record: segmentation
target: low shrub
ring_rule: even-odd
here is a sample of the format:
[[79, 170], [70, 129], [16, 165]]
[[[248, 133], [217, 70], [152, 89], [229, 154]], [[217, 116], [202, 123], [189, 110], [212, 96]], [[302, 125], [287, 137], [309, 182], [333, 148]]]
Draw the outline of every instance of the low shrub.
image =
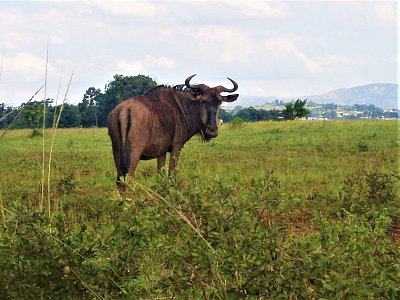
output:
[[370, 216], [388, 209], [391, 208], [388, 212], [389, 214], [396, 222], [400, 222], [400, 204], [398, 192], [399, 175], [395, 172], [390, 174], [381, 172], [375, 169], [371, 170], [362, 169], [355, 172], [347, 177], [342, 186], [340, 195], [341, 197], [342, 207], [347, 211], [358, 214]]
[[[372, 171], [348, 177], [344, 185], [342, 203], [344, 209], [336, 217], [326, 213], [315, 203], [332, 199], [315, 194], [311, 200], [301, 199], [283, 193], [281, 183], [272, 171], [246, 182], [239, 178], [229, 180], [216, 176], [205, 185], [200, 180], [188, 185], [177, 176], [169, 177], [161, 175], [147, 179], [149, 188], [135, 181], [123, 198], [88, 198], [84, 207], [74, 204], [75, 193], [63, 193], [63, 211], [56, 211], [50, 218], [17, 201], [7, 211], [7, 217], [1, 225], [0, 256], [0, 298], [9, 299], [45, 298], [94, 299], [138, 299], [142, 298], [221, 299], [255, 298], [264, 299], [291, 299], [318, 298], [341, 299], [396, 299], [400, 296], [399, 283], [400, 274], [399, 249], [393, 245], [387, 232], [393, 221], [387, 208], [377, 209], [373, 215], [365, 206], [372, 200], [376, 204], [390, 205], [393, 194], [391, 177]], [[304, 222], [303, 233], [293, 230], [295, 216], [299, 216], [307, 210], [309, 219], [299, 218], [298, 222]], [[352, 184], [363, 184], [357, 190]]]

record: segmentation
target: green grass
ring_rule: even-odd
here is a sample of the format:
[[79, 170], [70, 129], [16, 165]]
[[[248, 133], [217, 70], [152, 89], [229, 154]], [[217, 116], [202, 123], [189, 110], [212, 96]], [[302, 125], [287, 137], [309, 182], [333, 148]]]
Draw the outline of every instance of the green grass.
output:
[[[400, 296], [399, 231], [400, 227], [399, 184], [399, 121], [297, 121], [248, 123], [232, 127], [223, 124], [218, 138], [206, 144], [195, 137], [183, 148], [175, 176], [168, 178], [156, 174], [156, 161], [140, 162], [127, 195], [121, 198], [115, 188], [115, 169], [111, 152], [111, 145], [106, 129], [60, 129], [57, 133], [51, 168], [51, 193], [44, 198], [50, 199], [50, 218], [47, 206], [40, 212], [42, 137], [29, 137], [33, 130], [13, 130], [0, 140], [0, 257], [0, 298], [57, 298], [88, 299], [187, 298], [234, 299], [248, 297], [271, 299], [335, 298], [396, 299]], [[50, 151], [51, 130], [45, 133], [47, 159]]]

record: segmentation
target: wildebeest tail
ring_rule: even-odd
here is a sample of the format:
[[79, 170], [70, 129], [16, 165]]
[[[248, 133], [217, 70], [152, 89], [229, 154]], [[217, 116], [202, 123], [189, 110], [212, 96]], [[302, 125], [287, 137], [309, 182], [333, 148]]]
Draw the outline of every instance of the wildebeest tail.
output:
[[121, 110], [118, 114], [118, 128], [120, 144], [120, 169], [124, 177], [127, 174], [130, 163], [128, 148], [128, 135], [130, 127], [130, 111], [129, 109], [127, 110]]

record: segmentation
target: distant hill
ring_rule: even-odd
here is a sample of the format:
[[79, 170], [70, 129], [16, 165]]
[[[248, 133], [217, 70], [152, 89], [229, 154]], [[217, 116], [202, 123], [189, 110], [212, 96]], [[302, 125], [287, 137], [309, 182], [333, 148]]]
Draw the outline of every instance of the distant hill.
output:
[[372, 104], [378, 107], [385, 108], [394, 108], [398, 107], [398, 84], [388, 84], [382, 83], [380, 84], [371, 84], [349, 88], [338, 89], [322, 95], [316, 96], [311, 96], [306, 98], [311, 101], [321, 103], [334, 103], [343, 105], [366, 104]]
[[318, 103], [333, 103], [343, 105], [366, 104], [371, 104], [381, 108], [398, 108], [399, 105], [398, 100], [398, 84], [382, 83], [377, 83], [375, 84], [369, 84], [355, 87], [338, 89], [321, 95], [305, 96], [282, 97], [272, 96], [261, 97], [257, 96], [248, 96], [244, 95], [239, 97], [239, 101], [231, 103], [234, 105], [249, 106], [260, 105], [276, 100], [280, 100], [287, 102], [300, 98], [301, 99], [307, 99], [310, 101]]

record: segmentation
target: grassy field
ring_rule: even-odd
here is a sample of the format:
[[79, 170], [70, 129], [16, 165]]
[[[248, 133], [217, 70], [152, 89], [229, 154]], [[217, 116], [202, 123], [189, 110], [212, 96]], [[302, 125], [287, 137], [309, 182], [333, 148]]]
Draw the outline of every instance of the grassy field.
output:
[[[115, 188], [115, 169], [111, 152], [111, 145], [106, 129], [64, 129], [57, 132], [49, 174], [48, 165], [52, 131], [45, 132], [45, 175], [42, 171], [42, 136], [30, 137], [32, 130], [13, 130], [0, 139], [0, 258], [0, 298], [99, 299], [216, 299], [258, 298], [263, 299], [400, 299], [400, 233], [399, 146], [399, 121], [297, 121], [246, 123], [233, 127], [224, 124], [217, 139], [205, 144], [195, 137], [183, 148], [175, 176], [169, 178], [156, 174], [156, 161], [140, 162], [128, 194], [121, 198]], [[43, 177], [45, 184], [43, 195], [41, 184]]]

